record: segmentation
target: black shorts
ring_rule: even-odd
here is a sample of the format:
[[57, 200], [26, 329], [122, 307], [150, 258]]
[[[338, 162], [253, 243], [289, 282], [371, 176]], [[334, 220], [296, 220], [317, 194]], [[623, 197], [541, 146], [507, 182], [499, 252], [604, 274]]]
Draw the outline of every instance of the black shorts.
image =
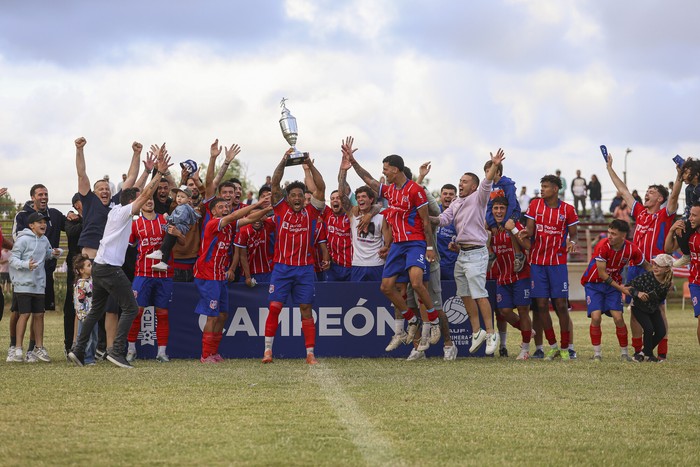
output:
[[14, 293], [14, 297], [16, 300], [17, 311], [21, 314], [36, 313], [45, 313], [45, 294]]

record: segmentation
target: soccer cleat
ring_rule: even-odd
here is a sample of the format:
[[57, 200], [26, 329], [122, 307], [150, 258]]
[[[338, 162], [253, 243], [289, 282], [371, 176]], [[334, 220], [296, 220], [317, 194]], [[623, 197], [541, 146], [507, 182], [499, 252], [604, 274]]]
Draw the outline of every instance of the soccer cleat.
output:
[[499, 350], [499, 356], [502, 357], [508, 357], [508, 352], [506, 347], [501, 347]]
[[131, 363], [137, 359], [137, 355], [136, 351], [128, 351], [126, 355], [126, 358], [127, 362]]
[[516, 360], [526, 360], [530, 359], [530, 355], [529, 351], [521, 349], [520, 353], [519, 354], [516, 358]]
[[38, 359], [33, 350], [32, 351], [28, 351], [25, 357], [25, 362], [28, 363], [34, 363], [38, 362]]
[[204, 364], [214, 364], [218, 363], [213, 357], [213, 355], [211, 355], [207, 357], [202, 357], [200, 358], [200, 362]]
[[545, 355], [545, 360], [550, 361], [554, 360], [559, 357], [561, 356], [560, 348], [556, 347], [554, 348], [550, 348], [550, 349]]
[[602, 360], [602, 355], [598, 354], [594, 354], [590, 359], [591, 361], [596, 362], [601, 362]]
[[637, 352], [639, 353], [635, 353], [633, 357], [633, 361], [637, 363], [643, 362], [645, 359], [643, 352]]
[[273, 357], [272, 350], [270, 349], [266, 349], [264, 352], [264, 356], [262, 360], [262, 363], [266, 364], [267, 363], [272, 363], [273, 361]]
[[14, 356], [16, 347], [15, 346], [11, 346], [8, 348], [7, 359], [6, 357], [6, 362], [13, 362], [14, 360]]
[[421, 321], [417, 320], [413, 323], [409, 322], [408, 324], [405, 336], [404, 341], [405, 344], [409, 344], [413, 342], [419, 326]]
[[656, 363], [662, 362], [663, 361], [659, 359], [653, 355], [649, 355], [651, 356], [646, 357], [645, 361], [647, 362], [651, 362]]
[[576, 351], [572, 349], [568, 349], [569, 357], [569, 359], [574, 360], [578, 359], [577, 358], [577, 354]]
[[116, 353], [109, 353], [106, 358], [108, 361], [121, 368], [130, 369], [135, 368], [126, 360], [125, 356], [114, 354]]
[[85, 365], [84, 360], [84, 353], [80, 353], [74, 350], [73, 350], [68, 353], [68, 357], [72, 362], [81, 367]]
[[96, 360], [105, 360], [107, 354], [106, 350], [98, 349], [97, 350], [96, 348], [95, 353]]
[[497, 332], [493, 332], [486, 340], [486, 344], [485, 355], [493, 355], [499, 347], [500, 343], [500, 338]]
[[621, 354], [620, 357], [620, 361], [625, 362], [631, 362], [633, 361], [632, 357], [631, 357], [627, 354]]
[[691, 258], [690, 255], [683, 255], [682, 257], [678, 259], [673, 262], [673, 267], [679, 268], [687, 265], [691, 262]]
[[422, 359], [426, 359], [425, 352], [417, 349], [418, 348], [413, 348], [415, 349], [412, 349], [410, 354], [407, 359], [407, 361], [413, 361]]
[[568, 350], [569, 349], [562, 349], [560, 352], [560, 356], [563, 362], [564, 361], [569, 361], [570, 359], [570, 354]]
[[395, 334], [392, 338], [390, 342], [385, 349], [386, 353], [394, 350], [400, 346], [400, 345], [405, 343], [406, 341], [407, 334], [403, 331], [399, 334]]
[[667, 355], [665, 354], [658, 354], [658, 360], [661, 361], [666, 361], [667, 357]]
[[318, 362], [313, 353], [307, 353], [306, 358], [306, 363], [310, 365], [314, 365], [318, 364]]
[[212, 356], [216, 362], [216, 363], [220, 363], [224, 362], [224, 358], [218, 353], [213, 355]]
[[15, 350], [13, 354], [13, 357], [12, 362], [22, 362], [24, 361], [22, 348], [15, 348]]
[[170, 362], [168, 355], [164, 354], [160, 354], [156, 356], [156, 361], [162, 363], [166, 363]]
[[446, 346], [443, 348], [444, 352], [444, 359], [445, 361], [449, 361], [456, 360], [456, 359], [458, 352], [457, 346], [453, 343], [452, 346]]
[[430, 343], [428, 337], [429, 336], [421, 336], [419, 344], [416, 351], [423, 352], [426, 350], [430, 347]]
[[156, 271], [163, 272], [167, 271], [169, 266], [168, 267], [167, 263], [161, 261], [161, 262], [158, 263], [152, 266], [152, 270]]
[[484, 343], [487, 337], [486, 332], [480, 328], [477, 332], [472, 334], [472, 343], [469, 349], [470, 354], [477, 352]]
[[531, 358], [536, 359], [544, 359], [545, 355], [544, 356], [544, 351], [541, 349], [536, 349], [535, 353], [533, 354], [532, 354]]
[[151, 253], [145, 256], [149, 259], [154, 259], [161, 260], [163, 256], [161, 251], [160, 250], [156, 250]]
[[515, 274], [516, 273], [521, 272], [524, 267], [526, 263], [526, 258], [524, 254], [522, 253], [518, 253], [514, 255], [514, 261], [513, 266]]
[[430, 329], [430, 337], [429, 342], [432, 346], [433, 345], [437, 344], [441, 336], [441, 332], [440, 329], [439, 324], [431, 324]]
[[37, 359], [43, 362], [51, 362], [51, 360], [45, 348], [46, 347], [35, 347], [35, 348], [32, 353]]

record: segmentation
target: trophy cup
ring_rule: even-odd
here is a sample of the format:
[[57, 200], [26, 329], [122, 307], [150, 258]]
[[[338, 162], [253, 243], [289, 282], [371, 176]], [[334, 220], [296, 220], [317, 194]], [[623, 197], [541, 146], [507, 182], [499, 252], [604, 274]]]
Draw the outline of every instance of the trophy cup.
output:
[[283, 98], [281, 101], [280, 105], [282, 109], [282, 116], [279, 121], [283, 136], [294, 151], [289, 157], [286, 163], [286, 166], [292, 166], [302, 164], [305, 158], [305, 154], [297, 150], [295, 146], [297, 141], [298, 133], [296, 119], [286, 107], [285, 103], [287, 99]]

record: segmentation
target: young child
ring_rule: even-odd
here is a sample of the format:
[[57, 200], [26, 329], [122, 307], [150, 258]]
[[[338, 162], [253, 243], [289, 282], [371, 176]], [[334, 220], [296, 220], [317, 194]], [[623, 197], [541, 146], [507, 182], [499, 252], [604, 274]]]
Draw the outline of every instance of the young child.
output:
[[[92, 263], [87, 255], [80, 254], [75, 256], [73, 263], [73, 267], [76, 279], [74, 286], [74, 292], [73, 296], [76, 319], [76, 325], [74, 326], [73, 345], [74, 347], [77, 341], [77, 337], [82, 330], [83, 322], [90, 310], [92, 305], [92, 297], [93, 287], [91, 275], [92, 269]], [[85, 365], [95, 365], [95, 352], [98, 340], [98, 326], [96, 325], [91, 332], [85, 353]]]
[[13, 286], [19, 317], [16, 328], [16, 334], [17, 342], [13, 358], [13, 362], [23, 362], [23, 356], [22, 344], [30, 314], [34, 315], [33, 322], [36, 346], [32, 351], [27, 352], [26, 362], [35, 362], [39, 360], [45, 362], [52, 361], [43, 345], [46, 277], [44, 262], [49, 259], [59, 257], [62, 252], [59, 248], [53, 249], [45, 235], [47, 224], [46, 218], [38, 212], [33, 212], [28, 218], [28, 227], [19, 232], [10, 257], [10, 276]]
[[645, 361], [654, 362], [661, 361], [652, 353], [654, 349], [666, 334], [666, 330], [660, 308], [672, 284], [673, 274], [671, 267], [673, 263], [673, 257], [667, 254], [660, 254], [652, 259], [652, 271], [647, 272], [635, 278], [626, 285], [630, 288], [630, 293], [633, 298], [631, 307], [632, 313], [644, 330], [643, 338], [644, 346], [642, 352], [635, 354], [634, 361], [639, 362]]
[[173, 190], [177, 192], [176, 197], [177, 206], [169, 217], [167, 227], [168, 231], [165, 236], [160, 249], [148, 254], [145, 258], [154, 259], [161, 259], [159, 263], [153, 265], [152, 269], [158, 271], [167, 271], [171, 251], [177, 239], [180, 235], [174, 235], [169, 232], [171, 225], [183, 236], [187, 234], [192, 226], [201, 216], [194, 209], [191, 205], [192, 191], [185, 186], [181, 186], [180, 188]]

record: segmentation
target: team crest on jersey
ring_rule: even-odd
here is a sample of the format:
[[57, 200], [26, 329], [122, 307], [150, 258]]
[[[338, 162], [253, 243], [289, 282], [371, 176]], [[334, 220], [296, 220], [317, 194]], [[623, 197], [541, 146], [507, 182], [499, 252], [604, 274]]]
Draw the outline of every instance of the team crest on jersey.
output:
[[542, 232], [544, 230], [544, 226], [542, 224], [538, 224], [536, 225], [536, 229], [538, 232]]
[[559, 215], [559, 220], [562, 221], [566, 220], [565, 219], [565, 216], [562, 214]]
[[282, 229], [288, 229], [289, 227], [289, 223], [287, 221], [283, 221], [282, 224]]
[[215, 310], [218, 308], [218, 301], [216, 300], [211, 300], [209, 304], [210, 309]]

